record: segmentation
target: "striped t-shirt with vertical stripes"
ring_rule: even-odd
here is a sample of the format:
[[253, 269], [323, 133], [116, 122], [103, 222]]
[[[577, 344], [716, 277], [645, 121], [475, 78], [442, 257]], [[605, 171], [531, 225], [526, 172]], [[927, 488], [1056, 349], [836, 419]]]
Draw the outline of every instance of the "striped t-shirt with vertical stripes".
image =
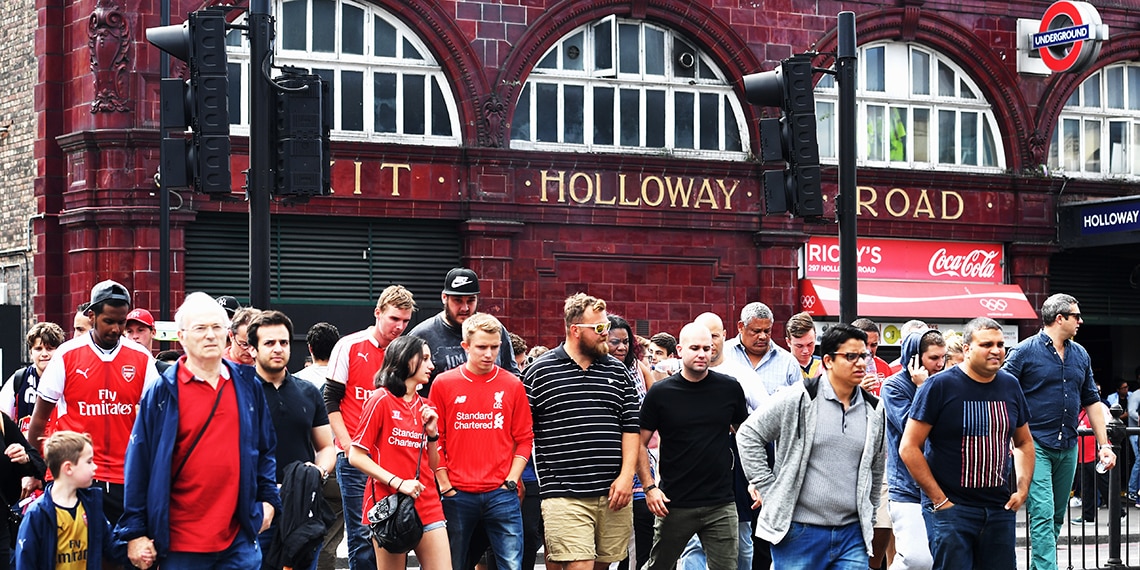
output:
[[596, 360], [585, 371], [569, 356], [563, 345], [546, 353], [524, 370], [524, 383], [531, 406], [533, 419], [535, 466], [540, 484], [542, 497], [595, 497], [607, 495], [621, 468], [621, 442], [623, 433], [639, 433], [638, 401], [635, 389], [624, 366], [615, 358], [608, 355]]

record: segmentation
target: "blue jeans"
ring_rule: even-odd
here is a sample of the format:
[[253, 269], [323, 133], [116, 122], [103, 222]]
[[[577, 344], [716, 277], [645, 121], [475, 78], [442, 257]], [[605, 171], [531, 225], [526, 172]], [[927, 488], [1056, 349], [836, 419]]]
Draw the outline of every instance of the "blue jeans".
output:
[[517, 493], [500, 488], [484, 493], [469, 493], [457, 490], [453, 496], [442, 497], [442, 504], [447, 523], [448, 539], [450, 543], [453, 569], [465, 568], [472, 534], [481, 521], [485, 530], [499, 570], [520, 570], [522, 566], [523, 550], [523, 526], [520, 502]]
[[344, 455], [340, 454], [337, 458], [336, 469], [337, 480], [341, 490], [343, 505], [343, 512], [348, 545], [348, 561], [350, 570], [372, 570], [376, 568], [376, 561], [372, 543], [370, 529], [362, 523], [364, 491], [368, 476], [351, 465]]
[[226, 550], [215, 553], [199, 553], [171, 552], [164, 558], [160, 560], [159, 565], [163, 570], [248, 570], [260, 568], [262, 559], [262, 552], [257, 540], [251, 540], [239, 532], [238, 536]]
[[869, 563], [869, 556], [859, 522], [841, 526], [821, 526], [792, 522], [789, 531], [780, 542], [772, 545], [771, 550], [773, 566], [781, 570], [865, 570]]
[[[270, 527], [258, 535], [258, 542], [264, 557], [269, 550], [278, 529], [277, 519], [276, 517]], [[317, 544], [313, 551], [313, 557], [312, 562], [307, 570], [316, 570], [318, 563], [318, 555], [323, 544], [323, 542]], [[265, 560], [263, 560], [263, 568], [271, 568]]]
[[945, 569], [1008, 570], [1016, 567], [1015, 552], [1015, 511], [1006, 510], [1004, 506], [988, 507], [977, 507], [962, 505], [956, 505], [951, 508], [934, 512], [924, 508], [923, 513], [934, 562], [933, 569]]
[[1131, 436], [1130, 439], [1133, 451], [1133, 457], [1135, 458], [1128, 483], [1128, 491], [1132, 493], [1140, 492], [1140, 451], [1138, 443], [1139, 436]]
[[1076, 446], [1069, 449], [1059, 450], [1044, 447], [1035, 439], [1035, 464], [1026, 504], [1029, 521], [1029, 531], [1032, 553], [1029, 568], [1033, 570], [1057, 570], [1057, 545], [1059, 533], [1068, 512], [1068, 501], [1077, 465], [1078, 450]]

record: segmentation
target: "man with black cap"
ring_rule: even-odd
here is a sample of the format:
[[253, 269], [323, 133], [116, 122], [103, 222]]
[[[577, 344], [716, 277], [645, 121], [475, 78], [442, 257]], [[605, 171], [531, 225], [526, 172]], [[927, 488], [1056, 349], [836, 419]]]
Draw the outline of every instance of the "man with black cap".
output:
[[[432, 382], [439, 374], [464, 364], [468, 360], [463, 345], [462, 323], [477, 311], [478, 296], [481, 292], [478, 278], [475, 272], [466, 268], [454, 268], [447, 273], [441, 297], [444, 307], [442, 311], [433, 317], [418, 324], [409, 334], [423, 338], [431, 348], [432, 360], [435, 368], [429, 381], [420, 391], [423, 396], [428, 396]], [[499, 353], [498, 366], [517, 376], [520, 375], [514, 357], [508, 332], [505, 327], [501, 331], [502, 347]]]
[[144, 387], [158, 378], [155, 361], [148, 349], [127, 338], [122, 338], [130, 309], [131, 299], [126, 287], [108, 279], [94, 286], [86, 313], [93, 323], [92, 331], [64, 343], [57, 349], [45, 370], [38, 387], [38, 395], [29, 426], [28, 440], [41, 447], [46, 424], [53, 411], [57, 412], [54, 429], [91, 434], [94, 450], [94, 460], [98, 468], [95, 484], [104, 489], [104, 510], [112, 525], [122, 514], [125, 453]]

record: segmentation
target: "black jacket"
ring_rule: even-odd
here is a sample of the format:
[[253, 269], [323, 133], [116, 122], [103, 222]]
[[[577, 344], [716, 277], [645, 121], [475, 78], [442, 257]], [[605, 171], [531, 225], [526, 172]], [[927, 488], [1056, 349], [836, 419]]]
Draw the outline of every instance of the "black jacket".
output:
[[284, 567], [305, 568], [311, 566], [317, 548], [322, 542], [329, 527], [334, 521], [334, 517], [323, 496], [323, 484], [319, 471], [299, 461], [295, 461], [285, 467], [280, 490], [282, 510], [276, 517], [276, 532], [270, 545], [265, 553], [262, 568], [280, 569]]

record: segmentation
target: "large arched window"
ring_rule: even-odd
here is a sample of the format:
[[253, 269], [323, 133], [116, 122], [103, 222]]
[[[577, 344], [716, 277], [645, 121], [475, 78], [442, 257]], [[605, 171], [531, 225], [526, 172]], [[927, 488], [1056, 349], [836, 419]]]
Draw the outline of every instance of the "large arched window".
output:
[[[991, 105], [981, 97], [981, 91], [970, 77], [958, 66], [943, 56], [914, 44], [891, 42], [873, 44], [861, 48], [859, 54], [858, 117], [858, 160], [868, 166], [932, 168], [961, 170], [996, 171], [1004, 168], [1005, 161]], [[838, 124], [836, 117], [838, 94], [833, 76], [825, 75], [817, 85], [816, 94], [820, 155], [824, 161], [837, 159]]]
[[522, 88], [511, 125], [511, 148], [585, 152], [647, 153], [736, 160], [747, 157], [748, 143], [740, 103], [713, 60], [680, 35], [656, 25], [611, 16], [571, 31], [542, 56]]
[[1067, 101], [1058, 120], [1050, 145], [1049, 166], [1054, 170], [1080, 176], [1097, 177], [1140, 177], [1140, 65], [1125, 64], [1109, 66], [1086, 79]]
[[[334, 139], [456, 146], [460, 143], [458, 112], [449, 84], [437, 60], [409, 27], [379, 7], [342, 0], [275, 0], [276, 26], [275, 65], [305, 68], [331, 82], [334, 102], [334, 123], [332, 134]], [[230, 72], [230, 113], [235, 132], [248, 131], [249, 43], [239, 31], [233, 30], [228, 37]]]

